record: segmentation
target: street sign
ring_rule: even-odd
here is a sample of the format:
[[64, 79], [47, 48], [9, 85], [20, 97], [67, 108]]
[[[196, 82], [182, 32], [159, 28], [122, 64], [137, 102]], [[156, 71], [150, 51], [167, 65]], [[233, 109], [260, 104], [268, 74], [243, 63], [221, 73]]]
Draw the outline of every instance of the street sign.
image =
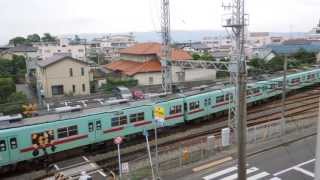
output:
[[122, 137], [116, 137], [114, 140], [114, 144], [118, 144], [117, 145], [122, 143], [123, 139]]
[[165, 111], [164, 107], [158, 106], [157, 105], [154, 109], [154, 116], [156, 120], [160, 121], [164, 121], [165, 119]]
[[121, 166], [122, 170], [122, 173], [129, 173], [129, 163], [128, 162], [124, 162], [123, 164], [122, 162], [122, 168]]

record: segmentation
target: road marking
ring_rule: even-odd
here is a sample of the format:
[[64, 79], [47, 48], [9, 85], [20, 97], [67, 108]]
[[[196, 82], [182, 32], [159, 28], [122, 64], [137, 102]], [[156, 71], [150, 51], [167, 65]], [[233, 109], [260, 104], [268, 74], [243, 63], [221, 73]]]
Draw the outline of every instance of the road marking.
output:
[[257, 180], [265, 177], [269, 175], [270, 175], [270, 174], [266, 172], [262, 172], [262, 173], [257, 174], [246, 179], [249, 180]]
[[84, 156], [81, 157], [87, 162], [89, 162], [88, 158]]
[[107, 176], [103, 171], [99, 170], [98, 171], [102, 176], [106, 177]]
[[228, 168], [217, 172], [206, 176], [204, 177], [203, 178], [203, 179], [208, 180], [216, 178], [223, 175], [234, 171], [237, 170], [237, 167], [235, 166]]
[[275, 177], [274, 177], [269, 180], [281, 180], [281, 178]]
[[302, 172], [302, 173], [312, 177], [314, 177], [314, 173], [311, 172], [299, 167], [295, 167], [294, 169], [300, 172]]
[[274, 176], [278, 176], [279, 175], [287, 172], [297, 167], [299, 167], [312, 162], [316, 160], [315, 159], [311, 159], [311, 160], [306, 161], [299, 164], [283, 170], [278, 172], [274, 174]]
[[202, 170], [207, 169], [214, 166], [224, 163], [228, 161], [232, 160], [232, 156], [231, 158], [230, 156], [210, 163], [197, 167], [192, 169], [193, 172], [197, 172]]
[[[234, 174], [232, 175], [231, 175], [221, 179], [222, 180], [234, 180], [238, 178], [238, 174]], [[255, 167], [251, 167], [253, 168], [250, 168], [246, 170], [246, 174], [249, 174], [259, 170], [259, 169]]]

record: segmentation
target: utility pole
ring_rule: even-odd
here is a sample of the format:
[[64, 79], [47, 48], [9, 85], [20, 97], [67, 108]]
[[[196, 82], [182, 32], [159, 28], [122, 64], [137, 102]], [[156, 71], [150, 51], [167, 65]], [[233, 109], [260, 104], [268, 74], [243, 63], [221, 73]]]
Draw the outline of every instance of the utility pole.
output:
[[247, 115], [246, 106], [246, 80], [247, 76], [245, 56], [244, 48], [245, 40], [245, 27], [247, 24], [247, 18], [244, 12], [244, 0], [229, 0], [227, 5], [223, 5], [224, 8], [231, 10], [231, 13], [225, 15], [223, 21], [224, 22], [223, 26], [227, 28], [231, 28], [232, 32], [232, 36], [235, 43], [231, 58], [230, 71], [230, 77], [231, 81], [235, 86], [235, 106], [234, 115], [229, 123], [230, 127], [236, 130], [237, 134], [238, 156], [238, 180], [246, 180], [246, 138], [247, 126], [246, 113]]
[[161, 57], [161, 61], [162, 81], [162, 87], [165, 93], [171, 93], [172, 91], [172, 71], [171, 54], [170, 41], [171, 43], [170, 30], [170, 13], [169, 0], [161, 0], [161, 32], [162, 38]]
[[286, 55], [285, 55], [284, 59], [283, 72], [284, 70], [283, 75], [282, 92], [282, 98], [281, 102], [282, 106], [281, 111], [281, 135], [284, 135], [285, 133], [285, 127], [286, 123], [285, 114], [285, 107], [286, 93], [287, 79], [286, 75], [287, 77], [287, 62], [288, 60]]

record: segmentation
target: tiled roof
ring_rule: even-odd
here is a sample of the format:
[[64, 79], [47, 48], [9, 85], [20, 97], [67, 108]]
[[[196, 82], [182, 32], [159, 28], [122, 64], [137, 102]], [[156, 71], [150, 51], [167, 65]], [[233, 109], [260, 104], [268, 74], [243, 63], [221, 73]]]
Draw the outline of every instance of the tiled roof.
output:
[[[143, 55], [155, 55], [160, 56], [161, 52], [161, 44], [159, 43], [139, 43], [137, 44], [132, 46], [128, 48], [121, 50], [120, 49], [120, 54], [126, 54]], [[173, 48], [172, 49], [172, 60], [189, 60], [193, 58], [187, 52], [179, 49]]]
[[82, 63], [88, 64], [87, 62], [79, 60], [79, 59], [72, 58], [72, 57], [65, 54], [66, 53], [62, 53], [60, 54], [56, 54], [44, 60], [38, 61], [37, 65], [38, 64], [41, 67], [46, 67], [55, 63], [66, 59], [70, 59], [77, 62]]
[[106, 68], [113, 71], [119, 71], [124, 74], [131, 76], [139, 73], [158, 72], [162, 71], [161, 70], [161, 65], [159, 61], [157, 60], [152, 60], [144, 62], [140, 62], [125, 60], [119, 60], [106, 65], [105, 64], [105, 68]]

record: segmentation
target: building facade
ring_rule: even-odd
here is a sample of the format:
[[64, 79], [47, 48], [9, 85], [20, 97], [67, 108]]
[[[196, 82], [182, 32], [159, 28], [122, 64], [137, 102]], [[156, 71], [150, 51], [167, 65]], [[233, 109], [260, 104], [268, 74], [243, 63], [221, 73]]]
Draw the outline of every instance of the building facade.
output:
[[56, 54], [62, 53], [66, 53], [70, 54], [70, 56], [76, 59], [82, 60], [86, 60], [86, 56], [87, 46], [85, 42], [76, 42], [70, 39], [59, 39], [59, 41], [54, 43], [50, 42], [49, 43], [45, 42], [35, 43], [34, 46], [36, 46], [38, 49], [39, 59], [44, 60], [45, 60], [55, 55]]
[[[160, 58], [161, 52], [161, 44], [157, 43], [141, 43], [133, 46], [129, 48], [124, 49], [120, 51], [120, 59], [104, 66], [104, 67], [115, 75], [119, 77], [125, 78], [129, 77], [133, 78], [137, 80], [139, 85], [158, 85], [162, 83], [162, 78]], [[172, 66], [172, 77], [174, 83], [189, 81], [212, 80], [216, 79], [216, 71], [211, 69], [184, 69], [180, 67]], [[176, 61], [190, 60], [192, 58], [188, 52], [178, 49], [172, 48], [171, 55], [171, 60]]]
[[90, 69], [87, 63], [83, 61], [73, 58], [69, 56], [64, 56], [56, 55], [47, 59], [38, 62], [37, 73], [37, 83], [39, 92], [42, 97], [48, 98], [67, 95], [86, 95], [90, 94]]

